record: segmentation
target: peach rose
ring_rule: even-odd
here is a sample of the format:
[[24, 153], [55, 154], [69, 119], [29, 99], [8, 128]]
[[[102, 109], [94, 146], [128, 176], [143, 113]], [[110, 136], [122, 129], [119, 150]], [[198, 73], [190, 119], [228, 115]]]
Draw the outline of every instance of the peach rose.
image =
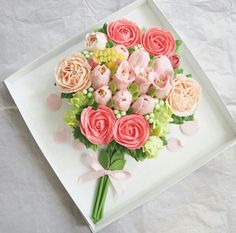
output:
[[149, 28], [145, 33], [142, 38], [142, 44], [143, 46], [149, 53], [154, 55], [158, 57], [158, 56], [163, 55], [168, 55], [174, 52], [175, 48], [175, 41], [173, 35], [169, 32], [164, 29], [156, 27], [151, 27], [153, 28]]
[[129, 108], [132, 102], [132, 97], [131, 93], [127, 90], [119, 90], [121, 91], [117, 91], [113, 97], [114, 107], [115, 109], [123, 111], [127, 111]]
[[114, 140], [121, 145], [131, 150], [140, 149], [145, 143], [148, 139], [149, 135], [149, 125], [148, 123], [143, 116], [136, 114], [131, 114], [133, 115], [128, 115], [123, 117], [116, 121], [116, 123], [114, 129]]
[[135, 51], [130, 55], [130, 56], [128, 60], [130, 65], [133, 69], [137, 67], [143, 68], [147, 68], [148, 66], [148, 62], [149, 64], [150, 58], [148, 52], [143, 49], [139, 49]]
[[155, 106], [155, 102], [153, 98], [151, 96], [147, 95], [143, 95], [141, 96], [132, 104], [132, 108], [135, 114], [136, 113], [141, 115], [145, 115], [151, 113], [152, 113]]
[[112, 93], [108, 86], [103, 86], [101, 87], [94, 92], [94, 98], [97, 103], [103, 105], [107, 105], [107, 104], [111, 98], [112, 97]]
[[82, 133], [91, 143], [99, 145], [106, 145], [110, 143], [113, 139], [114, 126], [116, 121], [116, 117], [111, 109], [103, 105], [100, 105], [97, 110], [93, 110], [92, 107], [88, 107], [83, 110], [81, 114], [80, 124], [80, 128]]
[[90, 51], [92, 51], [101, 50], [106, 48], [107, 39], [106, 34], [99, 32], [93, 32], [86, 35], [86, 49]]
[[75, 53], [66, 58], [59, 63], [56, 69], [55, 75], [56, 81], [56, 83], [60, 90], [65, 93], [69, 93], [81, 91], [90, 87], [91, 85], [91, 68], [86, 59], [81, 53]]
[[115, 21], [108, 24], [107, 28], [107, 32], [109, 39], [110, 39], [116, 43], [122, 45], [123, 45], [128, 48], [130, 48], [134, 46], [139, 44], [141, 40], [141, 32], [138, 26], [133, 22], [126, 19], [121, 19], [116, 21]]
[[125, 89], [134, 81], [134, 77], [131, 76], [131, 67], [129, 65], [128, 61], [123, 61], [119, 66], [116, 73], [114, 74], [113, 78], [116, 84], [118, 89], [120, 90]]
[[174, 87], [170, 93], [166, 100], [166, 104], [168, 105], [175, 115], [180, 116], [187, 116], [193, 114], [198, 104], [200, 97], [201, 92], [201, 88], [198, 82], [195, 80], [191, 78], [187, 78], [187, 77], [181, 74], [182, 75], [177, 75], [177, 76], [174, 80]]
[[97, 65], [92, 71], [92, 87], [95, 89], [97, 89], [101, 87], [102, 86], [107, 85], [110, 79], [110, 75], [111, 73], [109, 69], [104, 65]]
[[131, 74], [135, 79], [135, 84], [136, 82], [139, 86], [140, 91], [139, 89], [140, 94], [145, 94], [148, 90], [151, 84], [153, 83], [155, 74], [153, 70], [149, 68], [142, 68], [136, 67]]

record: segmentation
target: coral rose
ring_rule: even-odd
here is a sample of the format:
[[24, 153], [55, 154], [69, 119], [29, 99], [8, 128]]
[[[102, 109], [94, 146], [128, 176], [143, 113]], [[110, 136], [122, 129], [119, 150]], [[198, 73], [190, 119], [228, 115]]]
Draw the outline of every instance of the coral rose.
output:
[[86, 59], [81, 53], [75, 53], [61, 61], [58, 65], [55, 73], [56, 83], [60, 90], [61, 91], [65, 93], [69, 93], [81, 91], [90, 87], [91, 85], [91, 68]]
[[175, 115], [180, 116], [187, 116], [193, 114], [196, 108], [199, 101], [201, 92], [201, 88], [198, 82], [192, 78], [188, 78], [181, 74], [182, 75], [177, 75], [176, 79], [174, 79], [174, 87], [170, 93], [166, 100], [166, 104], [168, 105]]
[[116, 118], [112, 110], [106, 106], [100, 105], [97, 110], [93, 110], [92, 107], [88, 107], [83, 110], [81, 116], [80, 123], [80, 128], [82, 133], [91, 143], [101, 145], [106, 145], [110, 143], [113, 139], [113, 131], [116, 120]]
[[175, 41], [173, 35], [169, 32], [164, 29], [156, 27], [152, 27], [146, 31], [142, 38], [142, 44], [145, 49], [150, 53], [156, 56], [167, 55], [167, 56], [174, 52], [175, 48]]
[[133, 22], [126, 19], [121, 19], [116, 21], [115, 21], [108, 24], [107, 28], [107, 32], [109, 39], [110, 39], [116, 43], [122, 45], [123, 45], [128, 48], [130, 48], [134, 46], [139, 44], [141, 41], [141, 32], [138, 26]]
[[114, 129], [114, 140], [118, 143], [131, 150], [140, 149], [145, 143], [148, 139], [149, 135], [149, 125], [148, 123], [143, 116], [136, 114], [131, 114], [133, 115], [128, 115], [123, 117], [116, 121], [116, 123]]

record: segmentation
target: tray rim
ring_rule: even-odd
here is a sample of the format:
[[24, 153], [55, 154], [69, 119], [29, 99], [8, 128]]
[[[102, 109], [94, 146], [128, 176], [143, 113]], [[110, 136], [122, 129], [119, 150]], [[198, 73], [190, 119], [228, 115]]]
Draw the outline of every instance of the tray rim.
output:
[[131, 207], [126, 207], [122, 213], [118, 213], [115, 217], [106, 217], [106, 221], [95, 225], [91, 225], [88, 221], [86, 217], [75, 202], [61, 181], [56, 172], [44, 154], [43, 150], [36, 140], [34, 135], [25, 119], [23, 111], [18, 107], [16, 98], [14, 97], [14, 93], [11, 92], [11, 84], [19, 78], [19, 76], [24, 76], [28, 71], [36, 68], [45, 62], [61, 52], [62, 49], [68, 47], [67, 45], [73, 46], [80, 38], [84, 39], [84, 36], [95, 28], [99, 26], [105, 21], [109, 21], [113, 17], [121, 15], [130, 11], [144, 4], [148, 4], [154, 13], [165, 26], [169, 30], [173, 32], [177, 37], [181, 39], [181, 38], [175, 29], [168, 20], [168, 18], [160, 9], [155, 1], [156, 0], [136, 0], [136, 1], [126, 6], [106, 17], [102, 19], [90, 27], [64, 41], [58, 45], [41, 56], [12, 74], [10, 76], [3, 80], [3, 82], [8, 89], [16, 105], [32, 136], [36, 142], [45, 158], [54, 172], [65, 189], [77, 207], [88, 226], [91, 232], [98, 232], [103, 228], [139, 206], [154, 198], [156, 196], [195, 171], [196, 170], [223, 152], [230, 147], [236, 144], [236, 124], [232, 116], [229, 112], [221, 97], [219, 95], [213, 85], [204, 71], [196, 60], [191, 51], [183, 40], [183, 45], [186, 55], [191, 57], [190, 61], [189, 61], [193, 69], [197, 71], [201, 80], [204, 80], [206, 83], [205, 87], [211, 96], [215, 101], [218, 108], [223, 112], [222, 114], [232, 128], [234, 134], [233, 138], [211, 152], [209, 158], [204, 160], [203, 159], [198, 161], [197, 166], [195, 165], [186, 170], [185, 172], [174, 179], [174, 181], [164, 185], [162, 185], [166, 187], [154, 187], [153, 192], [148, 195], [148, 197], [142, 198], [142, 200], [131, 205]]

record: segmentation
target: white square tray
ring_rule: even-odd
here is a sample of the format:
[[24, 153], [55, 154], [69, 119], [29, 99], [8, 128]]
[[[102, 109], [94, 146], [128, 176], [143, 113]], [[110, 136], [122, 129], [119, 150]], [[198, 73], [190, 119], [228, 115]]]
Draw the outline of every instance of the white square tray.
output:
[[196, 61], [187, 47], [183, 43], [183, 67], [186, 73], [192, 73], [194, 78], [198, 80], [203, 88], [203, 97], [197, 112], [196, 116], [200, 124], [200, 131], [195, 137], [187, 137], [180, 134], [174, 126], [172, 134], [181, 139], [185, 145], [183, 149], [175, 153], [171, 153], [166, 150], [162, 151], [157, 159], [148, 160], [138, 163], [131, 158], [127, 156], [127, 161], [125, 169], [133, 173], [133, 179], [125, 187], [125, 192], [118, 198], [109, 190], [104, 213], [104, 219], [96, 225], [93, 224], [90, 218], [93, 200], [95, 192], [96, 180], [82, 185], [77, 182], [79, 176], [90, 169], [83, 162], [83, 158], [82, 153], [74, 150], [70, 144], [56, 144], [53, 139], [52, 134], [58, 127], [63, 125], [63, 113], [68, 106], [65, 102], [60, 112], [52, 113], [45, 108], [45, 99], [49, 93], [58, 91], [54, 85], [54, 69], [59, 60], [73, 52], [80, 51], [84, 48], [84, 40], [86, 33], [101, 25], [105, 22], [120, 18], [127, 18], [136, 22], [141, 26], [147, 26], [157, 25], [162, 26], [173, 32], [177, 39], [179, 36], [153, 1], [138, 0], [132, 4], [118, 11], [87, 30], [70, 39], [51, 51], [15, 73], [5, 80], [5, 83], [8, 88], [28, 127], [41, 150], [60, 180], [78, 207], [92, 231], [96, 232], [110, 223], [137, 207], [194, 171], [221, 152], [236, 142], [236, 127], [235, 123], [204, 72]]

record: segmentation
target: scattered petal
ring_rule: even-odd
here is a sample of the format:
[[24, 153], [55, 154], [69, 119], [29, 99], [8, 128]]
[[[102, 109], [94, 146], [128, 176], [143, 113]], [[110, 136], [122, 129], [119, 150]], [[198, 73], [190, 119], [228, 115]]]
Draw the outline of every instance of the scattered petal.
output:
[[73, 148], [76, 150], [83, 150], [85, 147], [86, 146], [82, 143], [78, 141], [73, 141]]
[[56, 94], [53, 93], [49, 95], [48, 96], [46, 100], [46, 104], [48, 108], [52, 111], [58, 111], [60, 108], [62, 104], [62, 101], [60, 97]]
[[56, 143], [66, 143], [68, 140], [69, 136], [69, 132], [68, 128], [64, 127], [64, 128], [59, 129], [55, 132], [53, 136]]
[[174, 152], [182, 148], [183, 146], [180, 140], [176, 138], [171, 138], [169, 139], [168, 140], [167, 148], [170, 152]]
[[190, 136], [192, 136], [196, 135], [199, 130], [199, 125], [197, 121], [186, 121], [184, 124], [180, 125], [180, 129], [183, 134]]

